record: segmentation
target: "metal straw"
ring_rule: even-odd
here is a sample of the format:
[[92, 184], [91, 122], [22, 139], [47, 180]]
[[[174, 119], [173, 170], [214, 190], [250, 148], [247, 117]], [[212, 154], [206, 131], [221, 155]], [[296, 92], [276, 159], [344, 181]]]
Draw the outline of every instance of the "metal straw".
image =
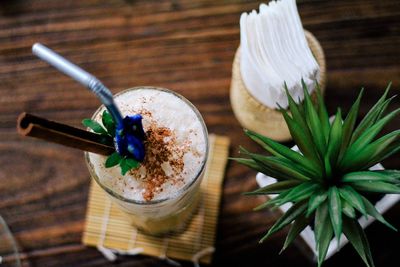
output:
[[110, 113], [114, 119], [117, 125], [121, 125], [123, 119], [121, 113], [115, 103], [111, 91], [100, 82], [96, 77], [77, 66], [45, 46], [39, 43], [37, 43], [32, 46], [32, 50], [33, 54], [37, 56], [76, 81], [86, 87], [93, 92], [94, 92]]

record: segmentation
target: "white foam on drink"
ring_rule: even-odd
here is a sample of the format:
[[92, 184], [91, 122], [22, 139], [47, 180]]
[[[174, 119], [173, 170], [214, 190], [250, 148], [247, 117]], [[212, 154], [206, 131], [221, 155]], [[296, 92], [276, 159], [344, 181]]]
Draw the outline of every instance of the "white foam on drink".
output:
[[[168, 92], [146, 88], [127, 91], [116, 96], [115, 101], [119, 108], [123, 116], [132, 115], [139, 113], [143, 116], [143, 127], [146, 132], [155, 122], [158, 127], [165, 127], [170, 129], [176, 139], [175, 143], [179, 149], [181, 146], [184, 152], [183, 157], [183, 168], [181, 172], [177, 174], [175, 173], [173, 179], [166, 180], [157, 190], [152, 198], [152, 201], [162, 199], [169, 198], [175, 194], [183, 187], [193, 181], [201, 170], [207, 149], [206, 148], [207, 143], [205, 134], [203, 130], [203, 126], [197, 115], [187, 103], [177, 96]], [[105, 161], [107, 157], [89, 152], [89, 159], [100, 182], [125, 198], [140, 201], [144, 200], [143, 195], [146, 189], [146, 182], [149, 178], [150, 172], [142, 165], [137, 171], [121, 176], [120, 167], [105, 168]], [[173, 172], [168, 162], [160, 162], [165, 174], [169, 175]], [[103, 111], [102, 109], [95, 118], [96, 121], [101, 122], [101, 115]]]

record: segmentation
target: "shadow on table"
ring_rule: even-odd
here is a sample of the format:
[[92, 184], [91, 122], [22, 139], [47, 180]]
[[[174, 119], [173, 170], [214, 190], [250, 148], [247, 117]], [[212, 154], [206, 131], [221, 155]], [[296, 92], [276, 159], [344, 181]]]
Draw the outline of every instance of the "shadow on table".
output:
[[0, 14], [4, 16], [11, 16], [19, 14], [24, 12], [25, 5], [23, 0], [2, 0], [0, 4]]

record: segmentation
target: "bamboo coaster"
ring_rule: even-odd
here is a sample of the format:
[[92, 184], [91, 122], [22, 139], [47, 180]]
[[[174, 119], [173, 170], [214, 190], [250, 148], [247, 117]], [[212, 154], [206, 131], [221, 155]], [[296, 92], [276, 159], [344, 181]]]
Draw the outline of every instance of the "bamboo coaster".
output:
[[[240, 49], [238, 48], [234, 59], [232, 71], [232, 77], [230, 91], [230, 99], [233, 111], [237, 119], [242, 126], [271, 138], [277, 141], [287, 141], [291, 139], [290, 133], [281, 113], [274, 109], [269, 108], [265, 106], [252, 96], [244, 84], [240, 70]], [[324, 92], [326, 81], [326, 65], [323, 50], [318, 41], [313, 34], [305, 30], [306, 39], [311, 50], [320, 68], [320, 78], [319, 82], [322, 93]]]
[[170, 258], [195, 262], [210, 263], [213, 255], [217, 220], [218, 216], [220, 199], [222, 192], [222, 186], [228, 154], [229, 142], [229, 138], [210, 134], [209, 139], [210, 146], [209, 157], [203, 180], [201, 185], [202, 195], [202, 201], [197, 212], [192, 219], [183, 233], [169, 235], [161, 237], [157, 237], [146, 235], [129, 224], [122, 213], [115, 204], [113, 204], [104, 191], [93, 180], [90, 188], [85, 227], [82, 240], [83, 244], [90, 246], [96, 246], [108, 259], [112, 260], [116, 257], [114, 253], [131, 255], [140, 254], [150, 255], [173, 262]]

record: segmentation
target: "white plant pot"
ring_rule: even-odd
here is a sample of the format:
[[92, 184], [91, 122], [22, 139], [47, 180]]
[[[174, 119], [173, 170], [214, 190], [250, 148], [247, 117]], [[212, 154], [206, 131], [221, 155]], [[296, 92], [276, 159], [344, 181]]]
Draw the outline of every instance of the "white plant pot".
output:
[[[394, 205], [400, 200], [400, 194], [387, 194], [375, 204], [375, 208], [382, 214]], [[309, 247], [313, 254], [315, 261], [317, 258], [317, 252], [315, 248], [315, 243], [314, 232], [309, 225], [299, 234], [304, 241]], [[342, 248], [348, 241], [346, 237], [342, 234], [339, 246], [335, 237], [330, 243], [326, 257], [328, 259]], [[275, 183], [277, 181], [274, 177], [267, 176], [262, 173], [258, 173], [256, 176], [256, 180], [259, 186], [262, 187]], [[364, 230], [365, 228], [376, 219], [369, 215], [366, 219], [363, 215], [358, 221]], [[291, 203], [287, 203], [279, 207], [282, 213], [287, 211], [292, 205]], [[370, 168], [370, 170], [383, 170], [384, 168], [380, 163]], [[274, 199], [277, 195], [272, 194], [267, 196]], [[291, 149], [299, 151], [296, 146]]]

